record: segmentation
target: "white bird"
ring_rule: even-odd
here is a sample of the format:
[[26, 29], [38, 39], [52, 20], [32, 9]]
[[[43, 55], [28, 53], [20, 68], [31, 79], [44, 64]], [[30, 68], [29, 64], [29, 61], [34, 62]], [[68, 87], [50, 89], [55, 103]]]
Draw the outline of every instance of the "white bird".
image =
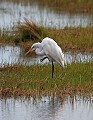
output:
[[33, 52], [34, 50], [37, 55], [46, 56], [42, 58], [41, 61], [41, 62], [47, 58], [48, 58], [49, 61], [52, 62], [52, 77], [53, 79], [54, 67], [53, 61], [57, 63], [62, 67], [64, 67], [66, 65], [66, 61], [64, 57], [64, 55], [61, 49], [56, 42], [52, 39], [48, 37], [47, 37], [43, 39], [41, 43], [39, 42], [33, 44], [29, 50], [25, 55], [26, 55], [32, 50]]

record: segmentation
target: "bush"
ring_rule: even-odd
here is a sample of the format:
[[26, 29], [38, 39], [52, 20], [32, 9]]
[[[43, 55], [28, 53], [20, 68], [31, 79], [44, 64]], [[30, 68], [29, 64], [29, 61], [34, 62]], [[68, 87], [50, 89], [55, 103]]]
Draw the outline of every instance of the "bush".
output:
[[40, 42], [45, 35], [46, 37], [46, 34], [43, 27], [37, 26], [35, 23], [31, 22], [27, 21], [29, 20], [24, 20], [27, 22], [23, 23], [19, 23], [18, 27], [17, 27], [18, 29], [18, 33], [20, 37], [23, 42], [25, 41], [32, 40], [33, 41], [38, 39]]

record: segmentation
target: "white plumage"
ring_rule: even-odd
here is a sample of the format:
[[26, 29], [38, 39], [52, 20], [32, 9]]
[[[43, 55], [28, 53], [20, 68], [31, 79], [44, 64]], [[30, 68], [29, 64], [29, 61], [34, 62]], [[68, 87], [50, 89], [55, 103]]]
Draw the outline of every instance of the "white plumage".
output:
[[31, 50], [32, 49], [33, 52], [34, 50], [37, 55], [41, 55], [44, 56], [45, 54], [45, 57], [40, 60], [42, 61], [47, 58], [50, 59], [48, 60], [52, 62], [52, 78], [53, 76], [54, 68], [53, 61], [54, 61], [60, 65], [62, 67], [64, 67], [66, 65], [66, 61], [64, 57], [64, 55], [61, 49], [56, 42], [52, 39], [48, 37], [47, 37], [43, 39], [41, 43], [40, 42], [36, 43], [35, 43], [30, 47], [32, 48], [24, 55], [27, 55]]
[[46, 37], [46, 39], [45, 37], [41, 43], [44, 51], [46, 55], [49, 59], [50, 61], [54, 61], [60, 65], [60, 66], [64, 67], [65, 63], [65, 60], [64, 55], [61, 49], [58, 45], [53, 39]]

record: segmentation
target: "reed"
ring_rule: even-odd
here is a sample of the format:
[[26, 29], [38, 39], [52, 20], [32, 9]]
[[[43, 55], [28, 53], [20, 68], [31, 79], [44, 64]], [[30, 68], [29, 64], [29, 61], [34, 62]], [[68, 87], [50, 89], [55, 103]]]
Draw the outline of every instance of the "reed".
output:
[[[41, 42], [43, 38], [48, 36], [48, 37], [52, 38], [61, 46], [64, 51], [69, 51], [69, 50], [73, 51], [88, 52], [93, 52], [93, 27], [81, 28], [82, 27], [76, 28], [68, 28], [62, 29], [60, 30], [47, 28], [41, 27], [29, 22], [26, 22], [25, 25], [19, 25], [21, 26], [18, 28], [22, 28], [18, 30], [19, 35], [20, 37], [20, 41], [23, 41], [25, 46], [25, 47], [29, 45], [31, 46], [32, 43], [40, 41]], [[32, 35], [32, 39], [31, 37]]]
[[[19, 23], [18, 26], [17, 26], [15, 31], [12, 32], [14, 33], [9, 36], [4, 30], [4, 33], [6, 33], [2, 36], [0, 36], [0, 43], [7, 43], [11, 44], [10, 43], [23, 45], [25, 49], [28, 49], [29, 45], [33, 44], [35, 42], [39, 42], [37, 41], [41, 42], [43, 38], [48, 37], [50, 37], [54, 39], [60, 46], [65, 51], [72, 51], [89, 52], [93, 52], [93, 27], [91, 26], [84, 28], [79, 27], [77, 28], [72, 28], [58, 29], [60, 30], [55, 29], [45, 28], [41, 26], [39, 26], [33, 23], [28, 21], [27, 19], [25, 23]], [[0, 32], [2, 33], [1, 30]]]

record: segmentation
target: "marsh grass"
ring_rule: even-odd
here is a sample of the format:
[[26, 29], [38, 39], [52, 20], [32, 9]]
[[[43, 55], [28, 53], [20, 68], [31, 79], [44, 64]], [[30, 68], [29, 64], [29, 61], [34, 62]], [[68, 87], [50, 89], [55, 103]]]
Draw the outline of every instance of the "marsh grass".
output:
[[85, 28], [66, 28], [62, 30], [52, 30], [51, 34], [52, 32], [51, 36], [63, 49], [67, 51], [69, 50], [76, 51], [80, 51], [85, 52], [85, 51], [89, 52], [93, 52], [93, 29], [92, 27], [89, 27]]
[[0, 96], [22, 96], [26, 95], [27, 96], [31, 96], [43, 94], [47, 95], [54, 94], [76, 94], [80, 93], [87, 94], [85, 93], [92, 94], [93, 92], [93, 63], [80, 63], [78, 64], [74, 63], [70, 65], [68, 65], [68, 67], [64, 69], [60, 68], [56, 63], [55, 66], [54, 78], [52, 80], [51, 73], [51, 66], [50, 64], [46, 65], [33, 65], [29, 67], [30, 66], [18, 66], [2, 68], [0, 75]]
[[78, 12], [80, 13], [81, 12], [85, 13], [89, 12], [92, 13], [93, 7], [93, 1], [91, 0], [64, 0], [66, 1], [62, 0], [53, 0], [55, 1], [51, 0], [47, 0], [47, 3], [45, 0], [41, 0], [41, 1], [37, 3], [41, 3], [39, 4], [45, 6], [43, 5], [48, 6], [49, 6], [49, 8], [54, 10], [55, 8], [55, 11], [62, 11], [60, 10], [65, 11], [72, 13], [73, 13], [76, 12], [74, 13]]
[[[62, 11], [66, 11], [71, 13], [76, 12], [74, 13], [78, 12], [80, 13], [81, 12], [88, 13], [86, 12], [91, 13], [93, 12], [93, 1], [91, 0], [46, 0], [48, 1], [44, 0], [35, 0], [34, 3], [40, 4], [38, 5], [41, 7], [45, 7], [46, 6], [50, 9], [55, 10], [55, 12]], [[33, 0], [26, 0], [28, 1], [22, 0], [14, 0], [12, 1], [18, 4], [24, 2], [25, 4], [30, 3], [32, 4], [33, 3]], [[8, 0], [11, 1], [13, 0]]]
[[13, 31], [13, 34], [9, 36], [10, 35], [5, 34], [4, 36], [0, 36], [1, 44], [2, 42], [9, 43], [13, 43], [23, 45], [25, 49], [28, 49], [29, 45], [31, 46], [31, 44], [32, 44], [39, 41], [40, 42], [41, 42], [43, 38], [47, 37], [47, 36], [54, 39], [60, 46], [65, 51], [70, 51], [68, 50], [72, 51], [89, 52], [93, 52], [93, 27], [88, 27], [84, 28], [78, 27], [80, 28], [67, 28], [58, 30], [56, 29], [45, 28], [41, 26], [39, 26], [31, 22], [30, 22], [26, 19], [25, 18], [25, 23], [19, 23], [18, 26], [17, 26], [15, 31]]

